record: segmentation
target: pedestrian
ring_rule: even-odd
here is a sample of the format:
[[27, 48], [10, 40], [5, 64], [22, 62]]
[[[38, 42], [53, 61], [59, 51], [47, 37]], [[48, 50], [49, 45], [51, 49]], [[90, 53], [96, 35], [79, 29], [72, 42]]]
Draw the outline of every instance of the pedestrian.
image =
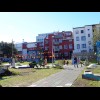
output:
[[84, 62], [80, 61], [81, 66], [82, 68], [83, 63]]
[[66, 63], [65, 58], [64, 60], [64, 66]]
[[69, 63], [67, 60], [66, 64], [68, 65]]
[[78, 64], [77, 57], [74, 57], [74, 66], [75, 68], [76, 64], [78, 69]]

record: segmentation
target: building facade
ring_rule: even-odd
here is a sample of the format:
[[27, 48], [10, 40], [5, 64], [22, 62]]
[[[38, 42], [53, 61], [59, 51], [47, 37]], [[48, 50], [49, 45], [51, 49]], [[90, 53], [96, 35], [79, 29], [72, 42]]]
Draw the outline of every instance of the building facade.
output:
[[49, 36], [45, 38], [44, 41], [44, 47], [45, 53], [44, 51], [45, 54], [45, 58], [46, 56], [47, 60], [51, 61], [52, 57], [55, 59], [70, 59], [74, 48], [74, 43], [72, 33], [71, 31], [64, 31], [60, 32], [56, 32], [52, 34], [48, 35]]
[[93, 48], [94, 50], [93, 45], [93, 30], [92, 25], [87, 25], [83, 27], [81, 27], [73, 28], [73, 32], [74, 42], [74, 49], [73, 53], [85, 53], [88, 52], [86, 53], [93, 52]]
[[[43, 44], [40, 42], [36, 43], [38, 42], [22, 42], [24, 43], [16, 44], [15, 45], [15, 46], [19, 53], [18, 52], [18, 56], [19, 58], [19, 55], [22, 60], [33, 61], [31, 60], [36, 60], [38, 62], [40, 58], [43, 58]], [[23, 58], [21, 58], [21, 57], [22, 57]]]
[[48, 36], [49, 34], [53, 34], [51, 33], [44, 33], [42, 34], [38, 34], [38, 36], [36, 36], [36, 42], [41, 42], [44, 47], [44, 38]]

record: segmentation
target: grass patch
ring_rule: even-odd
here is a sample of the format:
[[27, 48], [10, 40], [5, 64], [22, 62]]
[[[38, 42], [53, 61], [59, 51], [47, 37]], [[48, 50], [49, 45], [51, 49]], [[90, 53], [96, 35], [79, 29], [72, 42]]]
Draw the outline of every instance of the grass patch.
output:
[[35, 69], [31, 68], [21, 69], [14, 69], [13, 68], [9, 69], [9, 70], [15, 73], [17, 73], [17, 75], [9, 76], [5, 76], [1, 78], [3, 79], [0, 79], [0, 84], [4, 87], [11, 87], [20, 86], [21, 87], [31, 85], [32, 83], [37, 81], [52, 74], [56, 73], [62, 70], [62, 69], [53, 68], [47, 69]]
[[30, 62], [23, 62], [19, 64], [25, 65], [29, 65]]
[[93, 59], [93, 60], [88, 61], [91, 63], [93, 63], [97, 64], [97, 61]]
[[95, 74], [100, 74], [100, 66], [98, 66], [98, 67], [93, 69], [89, 69], [85, 68], [81, 73], [74, 83], [73, 83], [72, 87], [100, 87], [100, 81], [96, 81], [84, 79], [82, 79], [82, 74], [83, 74], [85, 70], [89, 70], [93, 72]]

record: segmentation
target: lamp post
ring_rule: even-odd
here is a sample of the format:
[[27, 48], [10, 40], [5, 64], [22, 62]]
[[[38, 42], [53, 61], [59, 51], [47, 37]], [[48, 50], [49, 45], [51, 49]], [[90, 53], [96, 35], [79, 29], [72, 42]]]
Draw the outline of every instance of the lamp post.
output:
[[14, 42], [12, 38], [12, 67], [15, 67], [15, 60], [13, 56], [13, 42]]
[[12, 59], [13, 57], [13, 38], [12, 40]]
[[53, 66], [53, 37], [55, 36], [52, 36], [52, 68]]

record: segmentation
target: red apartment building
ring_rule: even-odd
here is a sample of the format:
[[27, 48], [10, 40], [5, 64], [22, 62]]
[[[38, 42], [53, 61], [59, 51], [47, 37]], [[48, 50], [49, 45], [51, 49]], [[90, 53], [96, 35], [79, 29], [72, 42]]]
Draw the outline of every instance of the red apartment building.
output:
[[48, 61], [51, 61], [52, 57], [52, 56], [56, 59], [70, 59], [73, 51], [74, 49], [74, 43], [72, 33], [71, 31], [64, 31], [60, 32], [56, 32], [52, 34], [49, 34], [48, 37], [47, 36], [44, 40], [44, 57], [47, 58]]
[[[43, 43], [39, 42], [41, 43], [33, 42], [25, 42], [23, 43], [22, 44], [22, 53], [17, 55], [17, 57], [19, 57], [23, 59], [23, 60], [27, 59], [28, 60], [29, 59], [30, 60], [34, 58], [35, 56], [35, 58], [39, 58], [40, 57], [40, 53], [43, 52]], [[41, 56], [42, 58], [42, 53]]]

